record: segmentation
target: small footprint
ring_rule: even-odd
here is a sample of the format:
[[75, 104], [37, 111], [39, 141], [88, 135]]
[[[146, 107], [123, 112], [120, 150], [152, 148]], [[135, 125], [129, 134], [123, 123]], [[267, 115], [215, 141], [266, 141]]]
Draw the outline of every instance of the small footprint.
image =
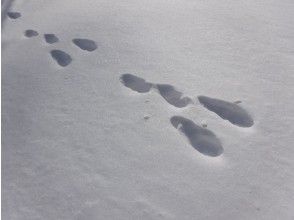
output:
[[37, 31], [30, 29], [28, 31], [27, 29], [24, 33], [25, 36], [29, 38], [34, 37], [39, 35]]
[[143, 79], [134, 75], [130, 74], [123, 74], [120, 78], [122, 83], [127, 87], [133, 90], [134, 91], [141, 93], [146, 93], [150, 91], [152, 87], [152, 83], [147, 82]]
[[47, 43], [51, 44], [55, 43], [59, 41], [58, 37], [54, 34], [44, 34], [44, 38]]
[[170, 120], [171, 123], [175, 128], [180, 130], [188, 139], [190, 143], [196, 150], [205, 155], [213, 157], [216, 157], [222, 154], [224, 150], [220, 141], [213, 132], [207, 129], [197, 125], [192, 121], [183, 117], [179, 116], [173, 116]]
[[144, 115], [144, 119], [146, 122], [149, 118], [150, 120], [150, 115]]
[[20, 17], [21, 17], [21, 13], [17, 12], [7, 12], [7, 16], [12, 19], [16, 19]]
[[254, 123], [253, 119], [246, 110], [239, 106], [238, 104], [225, 101], [204, 96], [198, 96], [199, 101], [203, 106], [209, 110], [214, 112], [222, 118], [229, 121], [233, 124], [242, 127], [251, 127]]
[[96, 43], [92, 40], [86, 39], [81, 39], [77, 38], [72, 40], [74, 44], [80, 48], [80, 49], [85, 50], [91, 52], [97, 49], [97, 47]]
[[157, 84], [156, 86], [161, 96], [170, 104], [176, 107], [181, 108], [185, 107], [189, 104], [193, 102], [192, 101], [189, 97], [183, 97], [183, 93], [182, 93], [178, 91], [172, 86], [168, 84]]
[[72, 62], [72, 59], [70, 55], [63, 51], [59, 50], [53, 50], [50, 52], [52, 57], [60, 66], [64, 67], [68, 65]]

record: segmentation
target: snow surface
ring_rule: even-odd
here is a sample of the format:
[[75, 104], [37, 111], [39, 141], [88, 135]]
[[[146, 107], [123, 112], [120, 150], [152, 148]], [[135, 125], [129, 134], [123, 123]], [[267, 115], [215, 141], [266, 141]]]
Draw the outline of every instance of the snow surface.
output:
[[[294, 0], [141, 0], [14, 0], [12, 5], [6, 0], [2, 2], [2, 13], [19, 12], [22, 16], [14, 20], [4, 16], [2, 31], [2, 218], [8, 220], [63, 219], [194, 219], [221, 219], [259, 220], [294, 219], [294, 127]], [[218, 157], [205, 156], [191, 146], [187, 137], [172, 125], [170, 121], [173, 116], [180, 116], [192, 121], [197, 125], [204, 125], [220, 139], [224, 152]], [[254, 120], [254, 125], [248, 128], [239, 127], [220, 117], [200, 104], [196, 98], [201, 95], [230, 102], [241, 101], [240, 106], [248, 111]], [[152, 83], [172, 85], [183, 96], [192, 98], [193, 103], [180, 108], [169, 103], [175, 101], [167, 96], [163, 97], [155, 88], [146, 93], [139, 93], [128, 88], [121, 81], [121, 76], [127, 72]], [[72, 57], [72, 62], [65, 67], [59, 66], [49, 53], [53, 50], [61, 50]], [[91, 52], [82, 50], [73, 43], [72, 39], [87, 39], [95, 42], [97, 49]], [[44, 38], [45, 33], [55, 34], [59, 41], [53, 44], [47, 44]], [[35, 30], [40, 34], [32, 38], [24, 37], [25, 30]]]

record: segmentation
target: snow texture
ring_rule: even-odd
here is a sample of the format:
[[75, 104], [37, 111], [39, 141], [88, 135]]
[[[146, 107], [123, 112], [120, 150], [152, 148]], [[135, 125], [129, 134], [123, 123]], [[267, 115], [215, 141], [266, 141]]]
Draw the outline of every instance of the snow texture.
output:
[[[97, 220], [163, 219], [174, 220], [249, 220], [294, 220], [294, 149], [294, 74], [294, 0], [248, 0], [244, 1], [226, 0], [115, 0], [2, 0], [2, 202], [2, 220], [62, 219]], [[34, 30], [40, 36], [28, 38], [24, 36], [25, 30]], [[14, 20], [7, 12], [18, 12], [21, 16]], [[58, 43], [49, 44], [54, 41], [52, 36], [58, 37]]]

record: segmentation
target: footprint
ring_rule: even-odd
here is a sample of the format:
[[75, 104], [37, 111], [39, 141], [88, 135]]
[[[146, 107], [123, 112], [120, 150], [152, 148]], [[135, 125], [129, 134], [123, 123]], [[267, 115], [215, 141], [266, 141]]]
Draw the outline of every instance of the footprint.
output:
[[168, 84], [155, 84], [148, 82], [142, 78], [136, 76], [131, 74], [124, 74], [119, 78], [121, 78], [121, 82], [127, 87], [131, 89], [140, 93], [145, 93], [149, 92], [152, 88], [157, 88], [158, 91], [161, 96], [170, 104], [176, 107], [181, 108], [182, 108], [188, 105], [188, 104], [192, 103], [192, 100], [188, 97], [183, 97], [183, 93], [182, 93], [178, 91], [172, 86]]
[[183, 93], [180, 92], [176, 90], [173, 86], [166, 84], [157, 84], [156, 86], [161, 96], [170, 104], [176, 107], [181, 108], [185, 107], [189, 104], [193, 102], [192, 101], [189, 97], [183, 97]]
[[12, 19], [16, 19], [20, 17], [21, 17], [21, 13], [17, 12], [7, 12], [7, 16]]
[[150, 115], [144, 115], [144, 120], [146, 121], [150, 119]]
[[246, 110], [239, 106], [238, 104], [225, 101], [204, 96], [198, 96], [198, 99], [201, 104], [209, 110], [214, 112], [222, 118], [229, 121], [233, 124], [242, 127], [251, 127], [254, 123], [253, 119]]
[[39, 35], [37, 31], [30, 29], [28, 31], [27, 29], [24, 33], [25, 36], [29, 38], [34, 37]]
[[44, 34], [44, 38], [47, 43], [52, 44], [58, 42], [59, 40], [57, 36], [53, 34]]
[[127, 87], [133, 90], [134, 91], [141, 93], [146, 93], [150, 91], [152, 87], [152, 83], [147, 82], [143, 79], [134, 75], [130, 74], [123, 74], [120, 78], [122, 83]]
[[83, 50], [90, 51], [90, 52], [95, 50], [97, 49], [97, 45], [96, 44], [93, 40], [85, 39], [77, 39], [79, 38], [75, 39], [72, 40], [75, 45], [79, 47], [79, 48]]
[[192, 121], [183, 117], [179, 116], [173, 116], [170, 120], [171, 124], [176, 128], [180, 130], [188, 139], [190, 143], [196, 150], [205, 155], [213, 157], [216, 157], [222, 154], [224, 150], [220, 141], [213, 132], [207, 129], [197, 125]]
[[53, 50], [50, 52], [52, 57], [60, 66], [64, 67], [68, 65], [72, 62], [72, 59], [70, 55], [63, 51], [59, 50]]

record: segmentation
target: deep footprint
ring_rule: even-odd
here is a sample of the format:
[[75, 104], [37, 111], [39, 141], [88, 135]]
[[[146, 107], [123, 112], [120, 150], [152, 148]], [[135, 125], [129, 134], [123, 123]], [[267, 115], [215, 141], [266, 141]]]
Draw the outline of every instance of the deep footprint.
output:
[[180, 130], [188, 139], [190, 143], [196, 150], [205, 155], [213, 157], [216, 157], [222, 154], [224, 150], [220, 141], [213, 132], [205, 128], [203, 128], [197, 125], [192, 121], [183, 117], [179, 116], [173, 116], [170, 120], [171, 124], [176, 128]]
[[250, 127], [254, 124], [254, 120], [253, 119], [246, 110], [239, 106], [238, 104], [225, 101], [204, 96], [198, 96], [198, 99], [201, 104], [209, 110], [214, 112], [222, 118], [229, 121], [233, 124], [242, 127]]
[[21, 13], [17, 12], [7, 12], [7, 16], [12, 19], [16, 19], [20, 17], [21, 17]]
[[130, 74], [122, 74], [120, 78], [122, 83], [127, 87], [133, 90], [134, 91], [141, 93], [146, 93], [150, 91], [152, 87], [152, 83], [147, 82], [143, 79], [134, 75]]
[[60, 66], [64, 67], [68, 65], [72, 62], [72, 60], [71, 56], [63, 51], [59, 50], [53, 50], [50, 52], [52, 57]]
[[95, 50], [97, 49], [97, 45], [96, 44], [93, 40], [85, 39], [73, 39], [73, 41], [72, 39], [73, 43], [81, 49], [83, 50], [90, 51], [90, 52]]
[[183, 93], [180, 92], [176, 90], [173, 86], [166, 84], [157, 84], [156, 86], [161, 96], [170, 104], [176, 107], [181, 108], [185, 107], [193, 101], [188, 97], [183, 97]]
[[57, 36], [53, 34], [44, 34], [44, 38], [47, 43], [52, 44], [58, 42], [59, 40]]
[[25, 36], [29, 38], [34, 37], [39, 35], [37, 31], [30, 29], [28, 31], [27, 29], [24, 33]]

